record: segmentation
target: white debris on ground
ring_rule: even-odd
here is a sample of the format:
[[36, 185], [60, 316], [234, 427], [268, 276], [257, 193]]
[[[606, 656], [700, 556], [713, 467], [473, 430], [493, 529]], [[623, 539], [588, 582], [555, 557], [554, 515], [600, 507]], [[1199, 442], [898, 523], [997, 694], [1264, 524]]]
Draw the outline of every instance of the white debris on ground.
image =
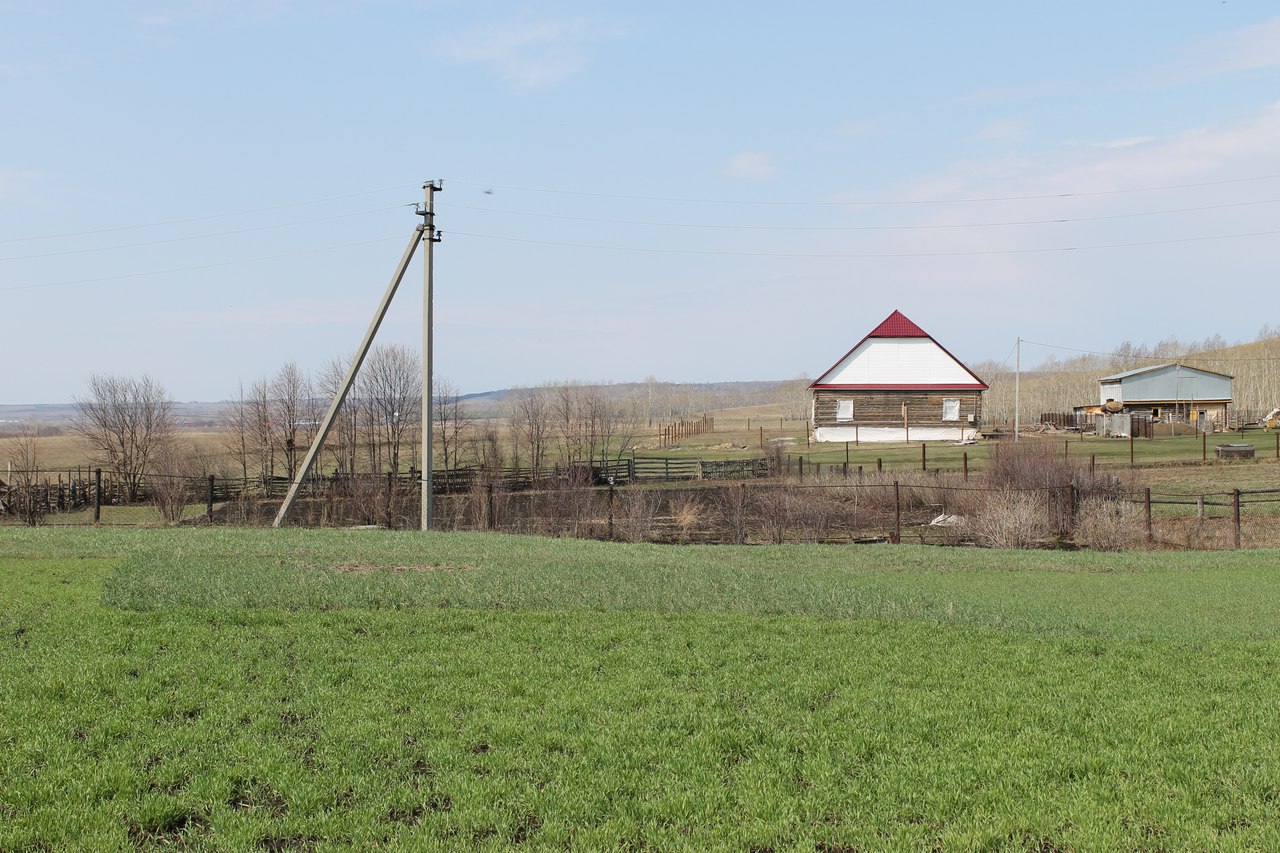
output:
[[967, 522], [964, 518], [957, 515], [944, 513], [937, 516], [930, 523], [931, 526], [945, 526], [949, 527], [956, 526], [962, 526]]

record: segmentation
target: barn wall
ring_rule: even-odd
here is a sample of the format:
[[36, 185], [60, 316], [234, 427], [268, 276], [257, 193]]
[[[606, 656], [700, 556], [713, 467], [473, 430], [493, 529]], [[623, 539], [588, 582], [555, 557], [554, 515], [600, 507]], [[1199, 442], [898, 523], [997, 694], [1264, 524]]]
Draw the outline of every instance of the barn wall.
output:
[[[982, 422], [982, 393], [970, 391], [930, 391], [926, 390], [896, 391], [887, 390], [865, 391], [815, 389], [814, 394], [814, 427], [819, 428], [852, 427], [903, 427], [902, 406], [907, 405], [907, 427], [975, 427]], [[960, 421], [942, 421], [944, 398], [960, 399]], [[836, 420], [838, 400], [853, 400], [854, 420]]]
[[1176, 368], [1172, 366], [1122, 378], [1123, 402], [1134, 403], [1141, 401], [1196, 400], [1228, 400], [1232, 399], [1231, 378], [1212, 374], [1186, 367]]

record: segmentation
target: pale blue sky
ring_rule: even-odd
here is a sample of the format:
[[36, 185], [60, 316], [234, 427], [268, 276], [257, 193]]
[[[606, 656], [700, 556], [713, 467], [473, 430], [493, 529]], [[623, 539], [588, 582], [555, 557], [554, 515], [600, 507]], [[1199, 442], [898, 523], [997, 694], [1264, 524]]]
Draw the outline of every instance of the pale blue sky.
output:
[[[1280, 321], [1280, 9], [1267, 2], [857, 3], [316, 2], [207, 0], [73, 3], [0, 0], [0, 317], [6, 360], [0, 403], [63, 402], [82, 392], [89, 373], [152, 374], [180, 400], [219, 400], [291, 359], [310, 371], [356, 346], [413, 226], [424, 179], [445, 180], [438, 202], [436, 370], [467, 392], [561, 379], [719, 381], [818, 375], [896, 307], [967, 362], [1006, 358], [1017, 338], [1090, 351], [1169, 337], [1252, 339], [1262, 324]], [[420, 340], [421, 272], [415, 263], [380, 338], [416, 346]], [[1072, 351], [1026, 347], [1027, 360]]]

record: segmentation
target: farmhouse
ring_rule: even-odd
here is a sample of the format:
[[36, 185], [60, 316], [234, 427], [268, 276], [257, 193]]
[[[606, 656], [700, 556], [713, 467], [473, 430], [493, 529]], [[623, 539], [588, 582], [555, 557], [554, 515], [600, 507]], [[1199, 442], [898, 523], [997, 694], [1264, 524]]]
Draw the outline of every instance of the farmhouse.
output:
[[811, 385], [813, 435], [817, 441], [867, 441], [871, 442], [961, 440], [975, 437], [981, 420], [982, 393], [989, 386], [905, 315], [896, 310]]
[[1167, 363], [1118, 373], [1099, 379], [1099, 405], [1108, 411], [1148, 417], [1157, 422], [1192, 422], [1203, 432], [1226, 425], [1228, 408], [1232, 400], [1232, 376], [1174, 363]]

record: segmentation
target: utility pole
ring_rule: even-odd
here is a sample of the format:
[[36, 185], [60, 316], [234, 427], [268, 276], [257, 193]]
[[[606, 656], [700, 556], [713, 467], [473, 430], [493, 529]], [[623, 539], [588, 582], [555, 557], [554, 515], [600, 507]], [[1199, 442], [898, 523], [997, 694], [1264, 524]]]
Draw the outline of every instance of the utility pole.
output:
[[1015, 375], [1015, 405], [1014, 428], [1014, 439], [1015, 443], [1019, 441], [1018, 435], [1020, 426], [1020, 353], [1021, 339], [1019, 335], [1016, 340]]
[[374, 338], [414, 254], [423, 226], [418, 226], [410, 238], [400, 261], [376, 310], [360, 346], [345, 375], [302, 463], [298, 468], [286, 496], [273, 521], [273, 528], [281, 527], [295, 501], [304, 480], [313, 465], [354, 382], [356, 376], [371, 347]]
[[421, 530], [431, 530], [432, 522], [433, 421], [433, 247], [441, 238], [434, 225], [434, 194], [442, 189], [443, 181], [432, 181], [424, 184], [424, 208], [418, 213], [424, 217], [422, 236], [424, 247], [424, 269], [422, 391], [422, 437]]

